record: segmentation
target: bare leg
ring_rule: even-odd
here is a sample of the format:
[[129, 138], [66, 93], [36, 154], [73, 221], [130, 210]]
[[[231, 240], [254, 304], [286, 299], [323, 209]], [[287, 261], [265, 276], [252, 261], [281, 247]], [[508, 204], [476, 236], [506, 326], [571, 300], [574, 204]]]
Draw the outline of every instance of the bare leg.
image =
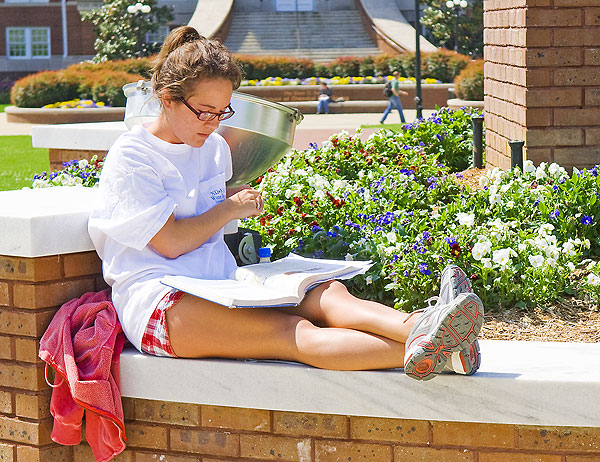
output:
[[299, 307], [290, 308], [288, 312], [303, 316], [319, 326], [355, 329], [371, 333], [400, 342], [405, 343], [412, 327], [418, 316], [413, 316], [378, 303], [357, 298], [350, 294], [342, 283], [335, 281], [330, 281], [319, 286], [309, 292]]
[[295, 360], [321, 368], [341, 370], [358, 370], [403, 367], [404, 344], [387, 338], [352, 329], [318, 327], [304, 317], [270, 308], [260, 309], [229, 309], [187, 294], [167, 312], [167, 321], [172, 347], [179, 357], [217, 357]]

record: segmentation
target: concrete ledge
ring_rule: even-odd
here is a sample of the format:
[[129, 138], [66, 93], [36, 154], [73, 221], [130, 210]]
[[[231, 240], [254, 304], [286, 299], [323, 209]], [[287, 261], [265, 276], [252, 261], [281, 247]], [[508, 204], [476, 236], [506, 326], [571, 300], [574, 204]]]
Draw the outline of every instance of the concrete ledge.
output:
[[457, 110], [465, 107], [469, 107], [481, 110], [484, 110], [484, 101], [467, 100], [457, 99], [459, 98], [455, 98], [447, 100], [447, 106], [451, 109]]
[[[379, 100], [377, 101], [355, 101], [333, 102], [329, 104], [329, 112], [334, 114], [341, 113], [375, 113], [384, 111], [388, 104], [388, 100]], [[317, 101], [297, 101], [293, 102], [286, 102], [280, 103], [289, 107], [298, 109], [302, 113], [307, 114], [312, 113], [316, 113]]]
[[5, 110], [7, 122], [16, 123], [47, 124], [61, 124], [87, 122], [99, 122], [124, 120], [125, 111], [125, 107], [80, 108], [64, 109], [23, 108], [14, 106], [7, 106]]
[[446, 421], [533, 425], [600, 427], [600, 344], [588, 344], [532, 342], [481, 341], [482, 365], [478, 373], [470, 377], [447, 373], [427, 382], [419, 382], [406, 377], [401, 370], [364, 371], [354, 372], [321, 370], [301, 364], [263, 361], [179, 359], [163, 358], [142, 354], [131, 348], [125, 350], [121, 356], [122, 396], [152, 400], [298, 412]]

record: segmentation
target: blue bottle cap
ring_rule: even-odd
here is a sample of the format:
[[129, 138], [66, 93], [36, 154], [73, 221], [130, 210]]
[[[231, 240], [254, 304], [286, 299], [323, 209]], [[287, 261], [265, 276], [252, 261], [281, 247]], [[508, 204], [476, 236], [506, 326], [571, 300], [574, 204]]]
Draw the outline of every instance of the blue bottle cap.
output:
[[258, 249], [258, 257], [261, 258], [266, 258], [271, 257], [271, 248], [267, 247], [262, 247]]

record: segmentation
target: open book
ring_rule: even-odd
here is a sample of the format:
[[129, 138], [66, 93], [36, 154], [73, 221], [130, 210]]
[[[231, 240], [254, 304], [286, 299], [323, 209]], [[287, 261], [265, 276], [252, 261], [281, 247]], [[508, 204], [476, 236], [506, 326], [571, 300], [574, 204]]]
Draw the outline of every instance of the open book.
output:
[[364, 273], [373, 265], [369, 261], [344, 261], [306, 258], [293, 254], [284, 258], [270, 263], [260, 263], [237, 268], [229, 279], [208, 280], [181, 276], [166, 276], [161, 280], [163, 284], [207, 300], [232, 308], [282, 306], [293, 306], [299, 304], [308, 290], [323, 282], [334, 279], [349, 279], [358, 274]]

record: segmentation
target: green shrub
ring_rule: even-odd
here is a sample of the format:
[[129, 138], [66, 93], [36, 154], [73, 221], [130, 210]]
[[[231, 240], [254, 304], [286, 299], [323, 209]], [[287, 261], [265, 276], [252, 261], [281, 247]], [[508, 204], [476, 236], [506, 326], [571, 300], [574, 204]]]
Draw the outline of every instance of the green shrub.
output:
[[471, 61], [470, 57], [445, 49], [441, 49], [435, 52], [424, 54], [422, 62], [422, 74], [424, 78], [434, 78], [443, 82], [452, 82], [457, 76]]
[[458, 76], [455, 80], [455, 91], [458, 98], [465, 100], [469, 100], [482, 101], [484, 98], [484, 60], [477, 60], [468, 65]]
[[25, 107], [40, 108], [47, 104], [74, 99], [78, 97], [79, 77], [76, 73], [63, 71], [44, 71], [24, 77], [16, 81], [11, 90], [11, 103], [19, 107]]

